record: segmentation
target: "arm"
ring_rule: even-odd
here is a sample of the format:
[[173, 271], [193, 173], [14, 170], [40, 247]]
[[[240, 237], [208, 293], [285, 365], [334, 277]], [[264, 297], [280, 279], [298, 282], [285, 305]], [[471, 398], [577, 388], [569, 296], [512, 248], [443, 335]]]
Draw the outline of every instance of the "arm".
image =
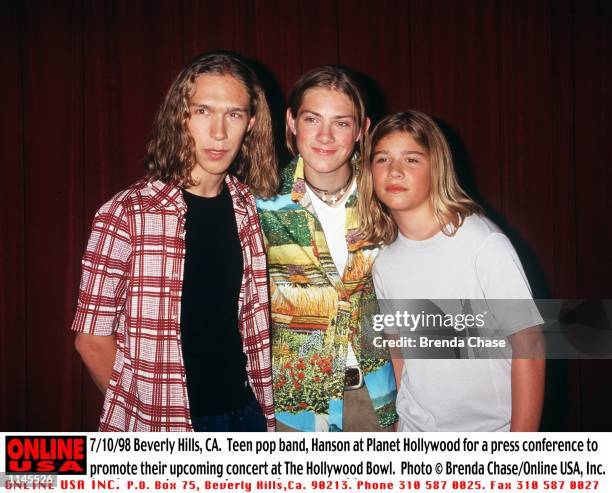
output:
[[[404, 364], [403, 354], [400, 348], [394, 347], [390, 347], [389, 352], [393, 369], [394, 376], [396, 383], [397, 390], [399, 391]], [[399, 334], [389, 334], [385, 333], [385, 338], [388, 340], [399, 340]], [[398, 428], [398, 420], [392, 425], [392, 429], [395, 433]]]
[[119, 316], [125, 304], [131, 245], [130, 234], [123, 210], [118, 203], [111, 201], [103, 206], [95, 217], [89, 241], [82, 262], [82, 274], [76, 313], [71, 329], [77, 333], [75, 339], [75, 348], [80, 355], [92, 378], [100, 390], [105, 393], [110, 380], [117, 353], [115, 333]]
[[545, 371], [545, 343], [539, 327], [531, 327], [514, 334], [509, 337], [513, 352], [511, 372], [511, 385], [512, 403], [511, 426], [510, 431], [522, 432], [527, 431], [538, 431], [543, 407]]
[[[400, 349], [396, 348], [389, 348], [396, 383], [397, 390], [399, 391], [404, 364], [403, 356]], [[392, 430], [397, 433], [399, 420], [392, 424]], [[393, 338], [397, 339], [399, 336], [386, 336], [389, 338]]]
[[274, 404], [271, 352], [271, 302], [270, 298], [267, 259], [268, 242], [257, 212], [255, 197], [251, 196], [251, 203], [252, 207], [248, 214], [255, 220], [250, 222], [252, 229], [250, 234], [252, 270], [252, 281], [259, 296], [259, 305], [244, 302], [243, 306], [251, 306], [254, 328], [257, 333], [249, 337], [246, 322], [243, 328], [243, 341], [247, 343], [245, 347], [253, 347], [252, 351], [246, 350], [247, 360], [247, 371], [252, 381], [254, 394], [266, 419], [268, 433], [276, 431], [276, 424]]
[[[543, 405], [545, 367], [545, 343], [540, 326], [543, 321], [533, 301], [530, 287], [519, 258], [508, 238], [500, 233], [493, 233], [482, 246], [477, 257], [476, 265], [477, 273], [484, 297], [499, 329], [505, 334], [510, 334], [508, 338], [512, 348], [511, 379], [511, 431], [538, 431]], [[519, 331], [514, 330], [521, 327], [528, 327]]]
[[[397, 391], [399, 392], [404, 364], [404, 356], [401, 349], [392, 344], [388, 346], [389, 358], [390, 356]], [[383, 282], [375, 263], [372, 269], [372, 277], [377, 297], [380, 303], [384, 304], [386, 298], [384, 290]], [[388, 341], [398, 341], [400, 337], [399, 333], [394, 333], [386, 330], [383, 332], [384, 338]], [[392, 424], [392, 431], [397, 433], [399, 424], [399, 419]], [[385, 311], [384, 307], [379, 304], [379, 310], [384, 313]]]
[[[389, 350], [392, 365], [397, 388], [398, 392], [400, 387], [401, 382], [401, 378], [404, 365], [404, 357], [400, 348], [394, 347], [390, 347]], [[399, 340], [399, 335], [395, 334], [385, 334], [385, 337], [389, 340]]]
[[75, 340], [75, 347], [82, 359], [95, 383], [103, 394], [106, 392], [110, 379], [116, 355], [116, 339], [114, 335], [106, 336], [100, 336], [82, 333], [77, 333]]

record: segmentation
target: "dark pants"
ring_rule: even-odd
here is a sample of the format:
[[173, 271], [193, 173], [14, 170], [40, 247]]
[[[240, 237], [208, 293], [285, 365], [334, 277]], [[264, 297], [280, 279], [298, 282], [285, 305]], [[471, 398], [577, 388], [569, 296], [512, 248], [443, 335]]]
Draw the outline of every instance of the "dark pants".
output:
[[263, 432], [267, 431], [266, 420], [256, 399], [254, 398], [239, 410], [219, 415], [209, 416], [200, 416], [192, 417], [192, 424], [195, 432]]

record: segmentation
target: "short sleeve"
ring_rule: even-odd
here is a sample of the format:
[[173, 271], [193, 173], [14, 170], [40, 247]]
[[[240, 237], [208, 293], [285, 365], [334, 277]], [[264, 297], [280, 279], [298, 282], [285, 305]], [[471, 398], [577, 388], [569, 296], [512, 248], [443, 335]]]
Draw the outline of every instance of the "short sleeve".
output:
[[393, 315], [400, 307], [397, 306], [397, 300], [389, 300], [386, 295], [382, 278], [383, 278], [379, 261], [381, 257], [379, 255], [372, 268], [372, 275], [375, 289], [378, 301], [379, 313], [374, 316], [374, 327], [376, 331], [382, 329], [385, 334], [392, 335], [400, 333], [398, 327], [394, 324], [390, 324], [383, 322], [385, 315]]
[[517, 254], [510, 241], [504, 234], [494, 233], [484, 243], [476, 256], [476, 271], [481, 290], [493, 317], [504, 334], [509, 335], [529, 327], [542, 324], [543, 321], [533, 300], [529, 284]]
[[76, 314], [71, 329], [76, 332], [102, 336], [112, 335], [116, 331], [119, 318], [124, 309], [126, 298], [126, 282], [132, 250], [129, 230], [123, 208], [115, 202], [110, 202], [101, 208], [95, 216], [90, 237], [82, 261], [82, 273]]

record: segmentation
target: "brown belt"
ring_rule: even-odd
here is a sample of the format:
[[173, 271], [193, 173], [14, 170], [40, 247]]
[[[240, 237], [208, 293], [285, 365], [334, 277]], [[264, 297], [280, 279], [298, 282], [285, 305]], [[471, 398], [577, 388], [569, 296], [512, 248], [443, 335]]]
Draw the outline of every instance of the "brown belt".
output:
[[344, 389], [345, 391], [361, 389], [364, 385], [363, 373], [360, 367], [350, 366], [351, 367], [346, 367], [345, 372]]

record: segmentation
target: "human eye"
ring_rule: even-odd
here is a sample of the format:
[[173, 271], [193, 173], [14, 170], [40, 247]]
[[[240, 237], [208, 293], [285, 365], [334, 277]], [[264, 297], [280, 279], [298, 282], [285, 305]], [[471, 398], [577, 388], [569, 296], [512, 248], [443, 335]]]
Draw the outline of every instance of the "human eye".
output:
[[229, 114], [230, 118], [239, 120], [243, 118], [243, 116], [242, 112], [234, 111], [236, 112], [230, 112]]
[[313, 124], [317, 122], [317, 120], [314, 116], [308, 115], [307, 115], [303, 117], [303, 121], [306, 123], [311, 124]]
[[337, 123], [338, 127], [343, 128], [351, 128], [352, 124], [352, 122], [344, 120], [339, 120]]
[[384, 164], [388, 163], [389, 160], [388, 157], [384, 156], [379, 156], [374, 158], [374, 163], [377, 164]]
[[420, 162], [418, 158], [412, 157], [410, 157], [406, 159], [406, 160], [408, 164], [414, 166], [419, 164]]
[[209, 112], [208, 108], [204, 107], [196, 107], [194, 110], [194, 114], [199, 115], [207, 115]]

